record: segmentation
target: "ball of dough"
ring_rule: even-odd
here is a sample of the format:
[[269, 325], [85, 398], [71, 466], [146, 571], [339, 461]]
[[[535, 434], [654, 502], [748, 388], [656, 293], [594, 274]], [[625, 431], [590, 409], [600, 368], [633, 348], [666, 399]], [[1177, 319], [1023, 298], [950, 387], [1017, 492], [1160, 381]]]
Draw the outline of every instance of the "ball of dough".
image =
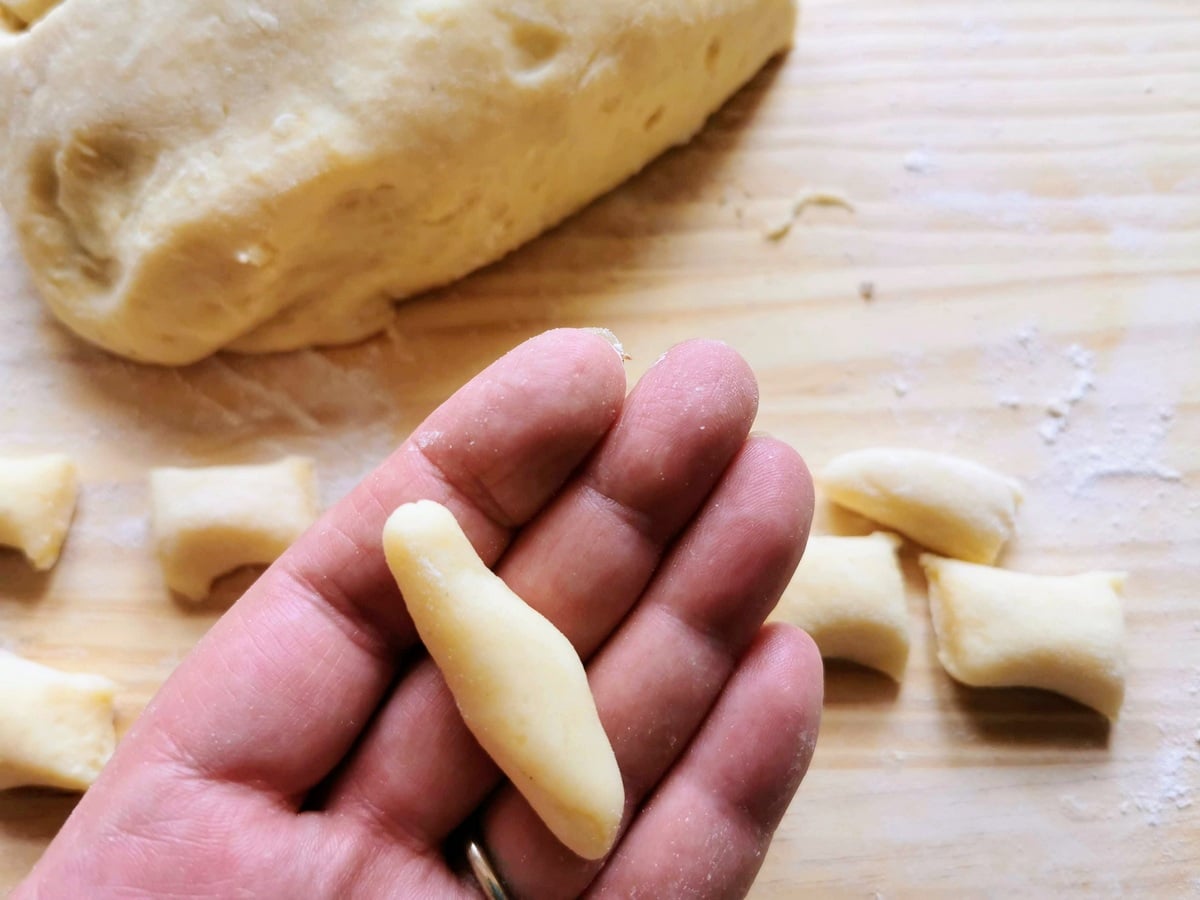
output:
[[358, 340], [384, 327], [393, 301], [445, 283], [499, 258], [629, 177], [666, 148], [691, 138], [710, 113], [792, 40], [795, 0], [611, 0], [599, 4], [559, 0], [421, 0], [417, 2], [170, 0], [140, 4], [72, 0], [17, 36], [0, 36], [0, 121], [3, 127], [2, 196], [37, 286], [54, 313], [78, 334], [114, 352], [143, 361], [184, 365], [225, 347], [253, 353]]

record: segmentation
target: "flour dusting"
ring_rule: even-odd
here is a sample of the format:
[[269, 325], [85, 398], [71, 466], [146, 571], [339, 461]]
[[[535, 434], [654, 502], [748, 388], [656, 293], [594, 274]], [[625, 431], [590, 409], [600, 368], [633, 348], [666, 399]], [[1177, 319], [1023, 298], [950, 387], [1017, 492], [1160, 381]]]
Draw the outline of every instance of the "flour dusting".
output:
[[1165, 816], [1189, 809], [1195, 802], [1195, 780], [1197, 772], [1196, 763], [1200, 756], [1182, 742], [1168, 741], [1160, 747], [1154, 758], [1154, 777], [1151, 789], [1134, 792], [1130, 801], [1135, 809], [1142, 813], [1148, 826], [1155, 827], [1161, 824]]
[[1087, 394], [1095, 389], [1094, 358], [1093, 354], [1077, 344], [1072, 344], [1064, 354], [1076, 370], [1070, 388], [1059, 396], [1049, 400], [1046, 405], [1046, 417], [1038, 428], [1038, 432], [1044, 442], [1053, 445], [1068, 426], [1071, 413]]
[[[1156, 376], [1142, 361], [1125, 361], [1118, 351], [1100, 362], [1095, 351], [1077, 343], [1056, 346], [1044, 339], [1037, 327], [1029, 326], [984, 349], [984, 371], [995, 392], [995, 402], [1002, 408], [1016, 410], [1040, 404], [1042, 416], [1033, 428], [1050, 457], [1043, 477], [1047, 485], [1064, 490], [1071, 498], [1078, 498], [1099, 482], [1120, 478], [1139, 478], [1169, 486], [1182, 481], [1182, 473], [1163, 459], [1176, 412], [1178, 384], [1165, 375]], [[1144, 495], [1143, 509], [1165, 498], [1161, 493]], [[1112, 527], [1122, 526], [1118, 518]]]
[[938, 165], [932, 153], [927, 148], [919, 148], [910, 152], [905, 156], [903, 164], [906, 171], [913, 174], [924, 175], [936, 172]]

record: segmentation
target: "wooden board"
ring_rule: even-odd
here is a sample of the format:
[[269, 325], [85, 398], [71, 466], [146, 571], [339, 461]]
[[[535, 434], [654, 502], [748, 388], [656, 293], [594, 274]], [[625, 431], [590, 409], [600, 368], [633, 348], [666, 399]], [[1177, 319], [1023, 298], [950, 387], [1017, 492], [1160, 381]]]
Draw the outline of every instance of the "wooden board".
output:
[[[121, 722], [127, 724], [221, 608], [181, 609], [165, 594], [146, 538], [146, 469], [156, 465], [265, 460], [290, 451], [318, 458], [326, 502], [334, 500], [460, 383], [515, 342], [554, 325], [609, 325], [626, 341], [635, 377], [671, 343], [693, 336], [722, 337], [744, 352], [762, 378], [761, 427], [791, 440], [815, 466], [843, 449], [888, 442], [970, 454], [1025, 480], [1029, 494], [1008, 566], [1041, 573], [1127, 568], [1130, 681], [1125, 715], [1110, 729], [1096, 716], [1047, 694], [959, 689], [937, 667], [922, 583], [908, 560], [915, 653], [902, 686], [850, 666], [829, 666], [824, 725], [813, 767], [762, 870], [756, 897], [1200, 896], [1200, 137], [1200, 16], [1192, 0], [1150, 2], [810, 0], [796, 50], [722, 110], [700, 137], [540, 241], [457, 286], [400, 308], [390, 334], [358, 347], [261, 359], [225, 357], [179, 371], [139, 368], [71, 340], [38, 310], [5, 223], [0, 231], [0, 453], [66, 449], [80, 459], [87, 487], [63, 561], [51, 575], [33, 575], [14, 554], [0, 554], [0, 642], [52, 666], [104, 672], [122, 683]], [[71, 799], [31, 791], [0, 795], [0, 888], [22, 877], [71, 808]], [[854, 208], [809, 207], [779, 241], [763, 236], [806, 189], [841, 191]], [[822, 510], [821, 529], [861, 526]]]

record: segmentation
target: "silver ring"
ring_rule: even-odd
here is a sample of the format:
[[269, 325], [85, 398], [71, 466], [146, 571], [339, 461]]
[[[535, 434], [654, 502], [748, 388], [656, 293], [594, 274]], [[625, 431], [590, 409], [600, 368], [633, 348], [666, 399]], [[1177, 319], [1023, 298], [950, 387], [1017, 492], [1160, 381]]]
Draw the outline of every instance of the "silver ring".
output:
[[480, 843], [473, 839], [468, 839], [466, 846], [466, 858], [473, 874], [479, 886], [488, 900], [509, 900], [508, 894], [490, 862]]

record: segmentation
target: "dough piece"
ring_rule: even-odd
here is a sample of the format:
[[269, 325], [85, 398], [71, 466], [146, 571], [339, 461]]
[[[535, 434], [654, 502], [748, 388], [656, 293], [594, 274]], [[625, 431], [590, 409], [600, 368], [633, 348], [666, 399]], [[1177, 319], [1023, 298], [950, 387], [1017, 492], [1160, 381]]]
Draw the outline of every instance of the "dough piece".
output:
[[893, 534], [878, 532], [866, 537], [817, 536], [809, 539], [803, 559], [772, 617], [792, 623], [810, 633], [824, 657], [847, 659], [878, 670], [899, 681], [907, 664], [910, 642], [903, 578], [896, 555], [901, 540]]
[[44, 571], [53, 567], [58, 560], [75, 508], [78, 490], [78, 478], [74, 463], [64, 454], [52, 454], [33, 458], [0, 460], [0, 544], [20, 549], [36, 569]]
[[395, 300], [450, 282], [510, 252], [629, 177], [670, 146], [690, 140], [711, 113], [793, 38], [796, 0], [606, 0], [426, 0], [388, 3], [202, 0], [137, 4], [73, 0], [23, 33], [0, 37], [0, 191], [39, 291], [58, 317], [84, 338], [133, 359], [169, 364], [190, 363], [225, 347], [252, 353], [359, 340], [385, 327]]
[[819, 482], [825, 494], [835, 502], [895, 530], [937, 552], [971, 562], [992, 564], [1014, 532], [1016, 512], [1022, 497], [1019, 483], [976, 463], [948, 455], [910, 449], [878, 448], [855, 451], [833, 459], [820, 475]]
[[207, 596], [215, 579], [245, 565], [273, 563], [317, 518], [317, 493], [312, 459], [289, 457], [269, 465], [185, 469], [165, 468], [152, 471], [151, 480], [154, 527], [158, 554], [168, 587], [190, 599], [200, 600]]
[[1012, 572], [925, 555], [919, 558], [928, 578], [933, 622], [939, 643], [939, 659], [950, 676], [967, 685], [979, 687], [1026, 686], [1056, 691], [1099, 711], [1114, 720], [1123, 702], [1125, 678], [1124, 629], [1120, 595], [1126, 577], [1123, 573], [1093, 572], [1071, 576], [1039, 576]]
[[24, 786], [43, 786], [82, 791], [93, 783], [115, 749], [114, 706], [115, 684], [98, 675], [64, 673], [0, 650], [0, 790]]
[[425, 501], [400, 506], [388, 520], [383, 533], [384, 552], [423, 642], [442, 672], [468, 727], [557, 838], [577, 855], [596, 860], [612, 849], [624, 809], [624, 787], [612, 747], [599, 719], [583, 665], [568, 639], [540, 614], [525, 603], [482, 563], [450, 511], [435, 502]]

